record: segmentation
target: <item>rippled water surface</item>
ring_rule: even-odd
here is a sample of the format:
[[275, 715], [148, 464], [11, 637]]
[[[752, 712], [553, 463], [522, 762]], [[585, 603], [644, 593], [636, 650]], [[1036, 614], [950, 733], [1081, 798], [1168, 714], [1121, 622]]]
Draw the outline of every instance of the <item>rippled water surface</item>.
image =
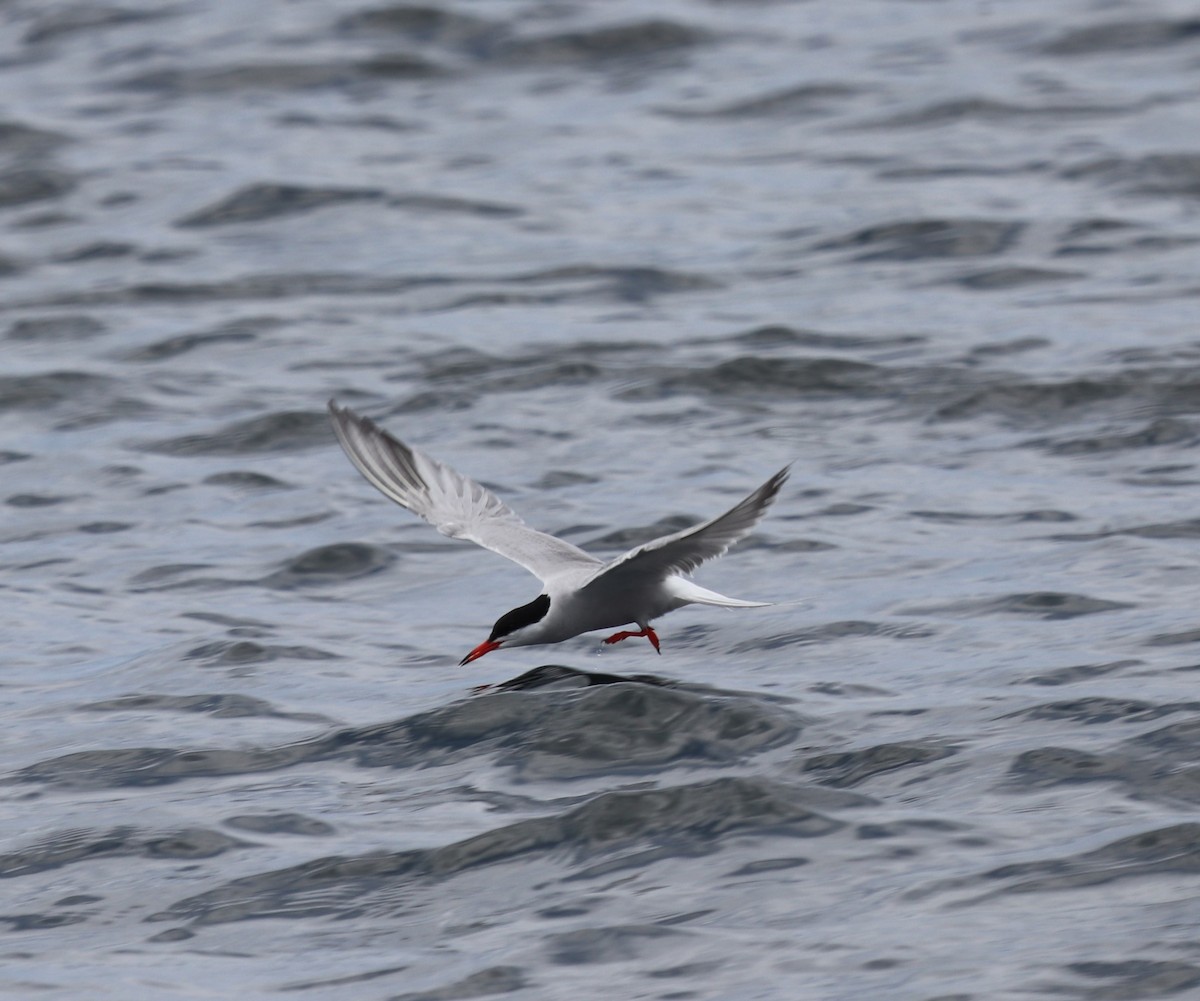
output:
[[[0, 9], [0, 491], [3, 636], [0, 993], [17, 998], [391, 998], [1120, 999], [1197, 996], [1200, 866], [1200, 469], [1200, 134], [1196, 117], [1200, 30], [1194, 5], [1172, 1], [1013, 3], [465, 0], [435, 3], [12, 0]], [[761, 610], [685, 609], [659, 622], [663, 657], [639, 640], [603, 648], [595, 635], [455, 666], [502, 612], [535, 596], [537, 583], [507, 562], [438, 535], [369, 488], [336, 447], [323, 411], [332, 395], [496, 489], [533, 523], [605, 556], [718, 512], [790, 460], [794, 476], [758, 533], [697, 579], [728, 594], [782, 602]]]

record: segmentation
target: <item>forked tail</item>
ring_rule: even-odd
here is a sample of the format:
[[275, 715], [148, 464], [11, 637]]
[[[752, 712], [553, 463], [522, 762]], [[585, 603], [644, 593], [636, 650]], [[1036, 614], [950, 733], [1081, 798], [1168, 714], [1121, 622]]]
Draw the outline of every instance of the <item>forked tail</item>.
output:
[[730, 597], [702, 587], [693, 582], [680, 577], [672, 577], [668, 579], [667, 585], [676, 596], [682, 600], [692, 603], [731, 608], [766, 607], [775, 603], [769, 602], [749, 601]]

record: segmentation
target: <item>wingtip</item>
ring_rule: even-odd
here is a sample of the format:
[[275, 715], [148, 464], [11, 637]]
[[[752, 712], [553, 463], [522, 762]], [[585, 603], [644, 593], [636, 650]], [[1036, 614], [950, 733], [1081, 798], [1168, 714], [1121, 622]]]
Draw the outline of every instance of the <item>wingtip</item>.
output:
[[347, 437], [350, 433], [350, 427], [361, 420], [353, 411], [340, 405], [336, 399], [331, 397], [327, 404], [327, 410], [332, 428], [339, 441], [346, 447]]
[[331, 397], [327, 403], [327, 409], [332, 422], [336, 426], [355, 416], [355, 414], [347, 408], [340, 405], [335, 397]]
[[327, 405], [330, 422], [336, 436], [343, 447], [353, 458], [357, 449], [351, 444], [353, 440], [364, 435], [383, 434], [382, 430], [371, 420], [361, 415], [349, 407], [339, 404], [336, 398], [330, 398]]
[[793, 460], [779, 470], [765, 482], [764, 486], [769, 497], [772, 501], [790, 477], [791, 471], [794, 461]]
[[363, 416], [347, 406], [341, 405], [336, 398], [331, 397], [326, 405], [331, 421], [335, 428], [339, 430], [344, 429], [348, 426], [353, 426], [370, 431], [377, 430], [377, 426], [368, 418]]

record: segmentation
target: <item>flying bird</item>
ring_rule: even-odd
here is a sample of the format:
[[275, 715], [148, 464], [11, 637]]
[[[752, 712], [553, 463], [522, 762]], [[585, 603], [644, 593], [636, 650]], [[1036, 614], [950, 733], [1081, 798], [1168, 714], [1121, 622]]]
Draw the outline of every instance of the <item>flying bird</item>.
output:
[[638, 631], [621, 630], [603, 640], [609, 644], [644, 636], [660, 654], [660, 641], [650, 621], [690, 603], [732, 608], [763, 607], [773, 603], [736, 599], [699, 586], [687, 577], [703, 563], [720, 556], [757, 526], [788, 477], [790, 467], [784, 467], [734, 507], [702, 524], [652, 540], [606, 563], [564, 540], [528, 527], [517, 514], [485, 487], [388, 433], [370, 420], [330, 400], [329, 411], [339, 443], [363, 476], [387, 497], [417, 515], [448, 537], [468, 540], [509, 559], [539, 578], [543, 587], [535, 599], [498, 617], [489, 637], [474, 648], [460, 661], [460, 667], [500, 648], [556, 643], [586, 632], [636, 624]]

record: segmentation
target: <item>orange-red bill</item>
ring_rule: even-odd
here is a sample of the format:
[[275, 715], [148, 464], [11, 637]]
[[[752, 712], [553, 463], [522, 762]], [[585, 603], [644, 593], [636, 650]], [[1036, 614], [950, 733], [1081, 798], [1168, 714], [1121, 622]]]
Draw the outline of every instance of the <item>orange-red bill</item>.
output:
[[469, 663], [500, 647], [503, 644], [499, 641], [494, 641], [488, 640], [480, 644], [471, 651], [464, 657], [459, 666], [464, 666]]

